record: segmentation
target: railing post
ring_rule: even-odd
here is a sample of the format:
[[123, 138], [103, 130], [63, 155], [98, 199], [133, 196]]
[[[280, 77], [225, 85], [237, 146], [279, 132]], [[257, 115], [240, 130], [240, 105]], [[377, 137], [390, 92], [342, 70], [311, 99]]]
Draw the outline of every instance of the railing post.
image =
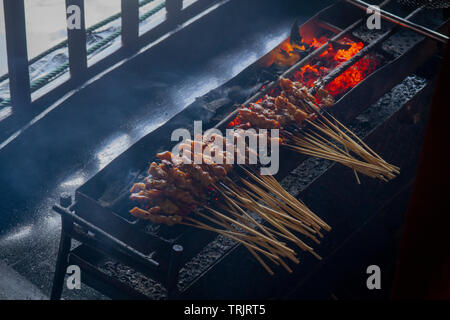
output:
[[179, 17], [182, 10], [183, 4], [183, 0], [166, 0], [165, 4], [166, 8], [167, 16], [167, 20], [174, 21], [176, 21], [178, 17]]
[[31, 103], [30, 83], [28, 61], [26, 34], [25, 14], [24, 5], [24, 0], [3, 0], [4, 10], [7, 53], [10, 93], [11, 102], [16, 111], [22, 110]]
[[67, 26], [68, 46], [69, 58], [70, 74], [73, 79], [81, 79], [86, 75], [87, 65], [87, 58], [85, 22], [84, 0], [66, 0]]
[[136, 48], [139, 34], [139, 0], [121, 0], [122, 29], [122, 45], [127, 48]]

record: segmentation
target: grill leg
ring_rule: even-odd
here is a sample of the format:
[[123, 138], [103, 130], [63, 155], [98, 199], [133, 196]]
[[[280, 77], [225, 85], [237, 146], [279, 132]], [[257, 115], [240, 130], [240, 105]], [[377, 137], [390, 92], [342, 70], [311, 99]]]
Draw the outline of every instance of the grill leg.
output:
[[180, 245], [176, 244], [172, 247], [171, 257], [168, 271], [167, 280], [167, 284], [168, 294], [169, 300], [177, 291], [178, 275], [181, 265], [181, 259], [184, 248]]
[[[66, 217], [65, 216], [61, 216], [62, 227], [59, 247], [53, 282], [50, 300], [60, 300], [63, 288], [65, 276], [68, 264], [68, 256], [71, 248], [72, 238], [68, 236], [68, 232], [72, 229], [73, 222]], [[60, 199], [60, 204], [64, 207], [68, 207], [72, 204], [72, 200], [70, 195], [63, 193]]]
[[71, 247], [71, 237], [67, 236], [66, 231], [68, 221], [64, 221], [67, 219], [64, 217], [62, 217], [62, 228], [60, 241], [59, 248], [55, 270], [53, 284], [50, 299], [53, 300], [60, 300], [63, 288], [66, 271], [68, 264], [68, 257]]

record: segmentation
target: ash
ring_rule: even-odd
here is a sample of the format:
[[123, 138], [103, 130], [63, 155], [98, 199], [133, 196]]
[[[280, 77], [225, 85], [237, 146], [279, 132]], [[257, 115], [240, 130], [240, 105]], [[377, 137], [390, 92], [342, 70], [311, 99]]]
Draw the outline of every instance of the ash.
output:
[[180, 271], [179, 276], [178, 290], [183, 291], [187, 289], [187, 288], [192, 282], [194, 280], [209, 269], [215, 262], [222, 258], [234, 248], [238, 245], [235, 241], [229, 239], [222, 236], [218, 236], [211, 242], [206, 246], [205, 246], [201, 252], [188, 262], [184, 266]]
[[379, 125], [389, 118], [393, 113], [397, 111], [427, 85], [427, 80], [415, 75], [407, 77], [399, 84], [379, 99], [376, 103], [359, 115], [348, 126], [348, 128], [361, 138], [365, 138], [369, 134]]
[[165, 288], [159, 283], [149, 278], [129, 267], [120, 263], [112, 261], [107, 261], [104, 265], [100, 266], [100, 270], [108, 275], [113, 277], [133, 288], [136, 289], [153, 300], [162, 300], [167, 298], [167, 292]]

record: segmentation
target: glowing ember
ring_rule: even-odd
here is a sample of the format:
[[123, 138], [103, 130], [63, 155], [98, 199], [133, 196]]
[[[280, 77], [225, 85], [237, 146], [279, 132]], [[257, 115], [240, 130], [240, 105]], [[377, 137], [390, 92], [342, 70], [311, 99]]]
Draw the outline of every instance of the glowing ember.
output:
[[[337, 61], [342, 62], [346, 61], [352, 57], [360, 51], [364, 46], [365, 45], [361, 42], [355, 43], [357, 42], [353, 42], [351, 43], [350, 44], [350, 48], [346, 50], [343, 49], [337, 50], [335, 57], [334, 55], [334, 60]], [[348, 44], [348, 43], [349, 42], [345, 43]]]
[[242, 124], [239, 117], [238, 116], [228, 124], [228, 128], [231, 128], [236, 127]]
[[324, 44], [327, 40], [327, 38], [326, 37], [322, 37], [318, 39], [314, 37], [310, 39], [302, 39], [303, 43], [303, 44], [299, 45], [290, 43], [290, 38], [289, 38], [283, 42], [280, 46], [280, 50], [285, 52], [284, 53], [290, 56], [294, 54], [296, 50], [303, 51], [307, 50], [309, 48], [307, 47], [315, 49], [318, 48]]
[[365, 45], [361, 42], [355, 42], [346, 37], [339, 41], [340, 44], [349, 48], [335, 50], [331, 44], [328, 49], [323, 52], [318, 59], [314, 59], [311, 63], [304, 66], [294, 75], [294, 80], [298, 81], [304, 84], [305, 86], [310, 87], [314, 86], [314, 82], [321, 77], [325, 76], [330, 71], [349, 59], [359, 52]]
[[300, 82], [301, 82], [308, 87], [313, 87], [315, 81], [320, 77], [324, 75], [328, 72], [328, 68], [321, 66], [319, 67], [315, 65], [314, 66], [308, 64], [304, 66], [295, 74], [294, 79]]
[[268, 67], [274, 63], [283, 65], [288, 66], [292, 65], [298, 61], [304, 51], [305, 55], [311, 50], [317, 49], [325, 43], [328, 39], [324, 36], [317, 39], [318, 38], [305, 39], [307, 38], [302, 39], [303, 43], [299, 45], [290, 43], [290, 37], [284, 41], [266, 57], [263, 60], [264, 65]]
[[365, 56], [328, 84], [325, 88], [331, 95], [336, 96], [340, 95], [344, 93], [348, 90], [354, 87], [370, 74], [377, 68], [380, 63], [380, 59], [370, 55]]
[[[295, 73], [292, 80], [300, 82], [308, 88], [314, 87], [315, 83], [318, 79], [323, 77], [362, 50], [365, 45], [361, 42], [356, 42], [348, 37], [344, 37], [336, 43], [330, 44], [328, 48], [318, 57], [302, 67]], [[328, 84], [325, 88], [333, 97], [340, 96], [350, 89], [354, 87], [374, 71], [381, 63], [381, 59], [372, 54], [365, 56]], [[277, 63], [295, 63], [296, 61], [292, 62], [293, 57], [298, 58], [296, 53], [300, 50], [305, 50], [307, 45], [315, 49], [321, 47], [327, 40], [326, 36], [319, 39], [313, 38], [309, 41], [303, 40], [306, 44], [301, 46], [292, 45], [287, 38], [270, 56], [271, 62], [277, 61]], [[242, 125], [238, 117], [227, 125], [231, 127]]]

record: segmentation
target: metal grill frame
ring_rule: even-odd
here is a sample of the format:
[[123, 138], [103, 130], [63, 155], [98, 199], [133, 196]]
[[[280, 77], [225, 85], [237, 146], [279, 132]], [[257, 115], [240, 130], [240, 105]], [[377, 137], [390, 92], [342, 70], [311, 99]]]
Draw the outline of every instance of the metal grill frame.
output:
[[[191, 252], [192, 248], [184, 248], [178, 243], [165, 243], [165, 250], [170, 253], [163, 259], [157, 261], [153, 259], [154, 252], [136, 249], [143, 238], [138, 238], [137, 241], [131, 241], [132, 245], [123, 241], [123, 237], [133, 232], [139, 223], [130, 223], [104, 207], [84, 192], [85, 184], [77, 191], [74, 205], [63, 196], [60, 204], [55, 206], [54, 210], [61, 214], [63, 226], [54, 283], [52, 293], [52, 299], [60, 299], [65, 270], [69, 260], [84, 264], [86, 269], [92, 267], [78, 256], [70, 251], [70, 245], [72, 238], [81, 241], [84, 245], [120, 261], [166, 285], [170, 298], [175, 298], [180, 294], [176, 289], [177, 275], [180, 267], [186, 259], [186, 250]], [[421, 41], [404, 54], [381, 67], [339, 99], [330, 111], [344, 122], [352, 119], [407, 75], [413, 72], [432, 56], [440, 49], [440, 45], [426, 39]], [[100, 227], [101, 223], [86, 220], [87, 215], [94, 215], [110, 221], [112, 217], [118, 224], [112, 229], [105, 228], [106, 224]], [[321, 47], [288, 70], [283, 76], [287, 76], [314, 57], [325, 48]], [[304, 25], [316, 23], [321, 17], [336, 9], [337, 4], [329, 7], [320, 12]], [[123, 154], [133, 153], [132, 149], [137, 150], [145, 148], [148, 137], [144, 137]], [[342, 30], [334, 39], [338, 38], [348, 33], [363, 22], [358, 20]], [[115, 288], [120, 288], [128, 297], [145, 298], [138, 293], [133, 292], [119, 284], [115, 284]], [[222, 130], [236, 115], [235, 111], [214, 126]], [[116, 159], [86, 184], [92, 183], [92, 180], [103, 174], [109, 167], [117, 165], [120, 160]], [[307, 157], [297, 157], [296, 162], [287, 166], [285, 174], [289, 174], [289, 169]], [[244, 103], [247, 104], [260, 98], [266, 92], [260, 92]], [[205, 232], [201, 232], [206, 243], [212, 240]], [[267, 91], [276, 86], [278, 80], [266, 86]], [[376, 88], [376, 90], [370, 90], [371, 94], [367, 97], [368, 88]], [[365, 104], [356, 103], [364, 97]], [[389, 74], [390, 81], [384, 81]], [[95, 274], [95, 270], [91, 270], [91, 274]], [[198, 252], [199, 248], [193, 250]], [[418, 50], [421, 54], [417, 55]]]

